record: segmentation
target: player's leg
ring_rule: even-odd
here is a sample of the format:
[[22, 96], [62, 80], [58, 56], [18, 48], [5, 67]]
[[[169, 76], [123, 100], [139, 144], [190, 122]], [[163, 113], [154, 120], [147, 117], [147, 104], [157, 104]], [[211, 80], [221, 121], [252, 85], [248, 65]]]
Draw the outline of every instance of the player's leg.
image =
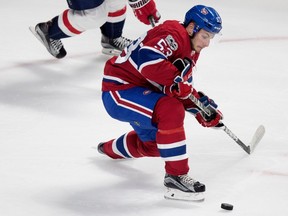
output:
[[136, 158], [143, 157], [159, 157], [160, 155], [155, 141], [148, 141], [144, 142], [141, 140], [139, 138], [135, 131], [131, 131], [115, 139], [113, 139], [109, 141], [100, 143], [98, 146], [98, 151], [103, 154], [104, 154], [114, 159]]
[[67, 1], [69, 8], [59, 15], [54, 17], [53, 19], [47, 22], [38, 23], [35, 27], [36, 28], [30, 27], [30, 29], [34, 34], [43, 44], [46, 48], [50, 54], [57, 58], [62, 58], [66, 55], [66, 51], [60, 39], [61, 39], [78, 35], [85, 31], [89, 29], [101, 27], [107, 20], [108, 14], [108, 8], [105, 0], [90, 0], [88, 1], [74, 0]]
[[203, 192], [205, 191], [205, 185], [195, 180], [188, 175], [189, 168], [188, 163], [188, 156], [186, 148], [186, 140], [184, 128], [184, 124], [185, 110], [182, 103], [178, 99], [169, 97], [168, 96], [160, 99], [156, 105], [153, 115], [153, 120], [157, 125], [158, 129], [156, 137], [157, 146], [161, 156], [164, 160], [166, 173], [164, 180], [164, 184], [166, 188], [165, 198], [187, 200], [204, 200]]
[[[121, 121], [128, 121], [132, 125], [137, 136], [133, 141], [129, 140], [129, 135], [124, 135], [117, 139], [104, 144], [104, 150], [115, 153], [111, 158], [128, 158], [146, 156], [140, 154], [138, 145], [143, 146], [149, 139], [155, 144], [155, 139], [157, 144], [157, 155], [164, 159], [166, 174], [164, 179], [164, 183], [167, 189], [164, 197], [174, 199], [197, 200], [203, 199], [203, 193], [205, 190], [205, 186], [188, 175], [189, 168], [188, 163], [188, 156], [186, 150], [186, 141], [184, 127], [184, 123], [185, 111], [182, 103], [174, 98], [164, 96], [158, 97], [156, 103], [154, 102], [153, 106], [147, 106], [153, 99], [153, 92], [152, 95], [143, 91], [136, 92], [134, 87], [130, 92], [126, 90], [107, 94], [104, 93], [103, 101], [106, 109], [111, 116]], [[144, 121], [145, 118], [139, 117], [139, 113], [143, 116], [149, 116], [149, 121]], [[150, 134], [146, 132], [148, 127], [150, 131]], [[138, 142], [139, 138], [142, 142]], [[131, 151], [132, 148], [136, 151]]]
[[126, 17], [126, 13], [127, 7], [126, 8], [127, 0], [106, 0], [109, 14], [108, 12], [108, 18], [106, 23], [100, 28], [102, 33], [101, 44], [103, 48], [102, 51], [104, 54], [119, 55], [123, 49], [129, 45], [132, 41], [132, 40], [122, 36], [122, 34], [125, 22]]
[[159, 156], [159, 152], [155, 141], [156, 137], [157, 127], [152, 123], [153, 111], [155, 105], [159, 99], [164, 96], [163, 94], [154, 92], [141, 87], [134, 87], [134, 88], [126, 90], [110, 92], [104, 92], [102, 97], [104, 105], [109, 115], [114, 118], [121, 121], [128, 122], [133, 127], [134, 131], [127, 133], [116, 139], [100, 144], [100, 146], [107, 155], [115, 159], [122, 158], [134, 158], [146, 156]]
[[[186, 153], [186, 149], [185, 134], [183, 125], [184, 119], [184, 107], [177, 99], [168, 97], [160, 93], [153, 92], [141, 87], [135, 87], [130, 89], [119, 91], [104, 92], [102, 97], [105, 108], [110, 116], [118, 120], [130, 123], [136, 133], [128, 133], [123, 135], [118, 139], [109, 141], [109, 144], [105, 144], [104, 150], [107, 150], [106, 145], [111, 146], [109, 151], [121, 152], [123, 154], [119, 154], [119, 158], [132, 157], [134, 156], [128, 152], [129, 148], [127, 145], [141, 146], [146, 142], [152, 142], [157, 143], [160, 155], [165, 161], [166, 165], [166, 172], [175, 175], [180, 175], [188, 173], [189, 169], [188, 164], [188, 157]], [[135, 157], [139, 157], [141, 155], [135, 155]]]
[[[122, 152], [122, 149], [129, 150], [128, 145], [133, 145], [138, 146], [148, 141], [153, 142], [156, 144], [161, 157], [165, 160], [166, 166], [165, 168], [167, 173], [175, 175], [182, 175], [188, 173], [189, 169], [188, 164], [188, 157], [186, 153], [186, 147], [184, 127], [183, 128], [185, 111], [183, 105], [177, 99], [168, 97], [160, 93], [152, 92], [144, 88], [134, 87], [134, 88], [126, 90], [111, 92], [104, 92], [102, 98], [106, 109], [110, 116], [118, 120], [130, 123], [136, 133], [128, 133], [115, 140], [111, 140], [108, 145], [111, 145], [110, 151], [121, 152], [120, 157], [125, 158], [123, 155], [129, 155], [129, 157], [134, 157], [128, 152]], [[105, 143], [105, 150], [107, 150]]]
[[85, 31], [91, 29], [98, 28], [104, 24], [107, 20], [108, 16], [108, 8], [107, 0], [85, 0], [87, 1], [79, 0], [70, 0], [66, 2], [68, 2], [69, 8], [59, 15], [53, 18], [51, 27], [49, 29], [49, 36], [54, 39], [58, 39], [75, 36], [80, 34]]

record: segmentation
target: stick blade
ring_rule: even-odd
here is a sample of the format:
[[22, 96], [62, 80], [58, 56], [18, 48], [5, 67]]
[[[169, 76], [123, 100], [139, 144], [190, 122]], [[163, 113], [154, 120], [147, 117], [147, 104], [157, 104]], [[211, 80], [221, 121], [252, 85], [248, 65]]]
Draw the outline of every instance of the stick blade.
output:
[[263, 137], [265, 133], [265, 127], [262, 125], [260, 125], [257, 129], [253, 136], [249, 146], [250, 146], [250, 153], [252, 153], [256, 147]]

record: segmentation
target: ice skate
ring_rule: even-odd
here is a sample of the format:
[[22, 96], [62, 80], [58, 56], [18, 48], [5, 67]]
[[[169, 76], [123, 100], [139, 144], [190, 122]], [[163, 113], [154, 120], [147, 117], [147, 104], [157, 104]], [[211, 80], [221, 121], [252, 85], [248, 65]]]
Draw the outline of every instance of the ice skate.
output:
[[114, 39], [110, 39], [107, 37], [103, 35], [102, 34], [101, 42], [102, 48], [103, 46], [102, 53], [109, 55], [113, 55], [117, 56], [120, 55], [120, 54], [125, 47], [127, 47], [133, 41], [127, 38], [123, 37], [122, 36]]
[[167, 174], [166, 173], [164, 180], [164, 185], [166, 186], [166, 190], [164, 196], [167, 199], [181, 200], [188, 201], [203, 201], [204, 199], [205, 185], [199, 182], [194, 180], [194, 179], [187, 175], [183, 175], [175, 176]]
[[30, 30], [35, 36], [46, 48], [51, 55], [59, 59], [65, 57], [66, 53], [66, 51], [63, 46], [61, 40], [55, 40], [50, 38], [48, 34], [49, 25], [51, 25], [51, 24], [50, 20], [49, 22], [40, 23], [35, 26], [35, 28], [31, 26], [32, 27], [29, 27]]
[[104, 151], [104, 142], [102, 142], [98, 144], [97, 149], [100, 154], [106, 155]]

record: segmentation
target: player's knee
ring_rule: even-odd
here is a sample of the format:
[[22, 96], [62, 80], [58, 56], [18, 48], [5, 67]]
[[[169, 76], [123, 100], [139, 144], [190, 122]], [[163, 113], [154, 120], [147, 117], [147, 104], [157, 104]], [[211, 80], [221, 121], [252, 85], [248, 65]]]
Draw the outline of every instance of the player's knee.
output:
[[180, 101], [175, 98], [170, 97], [166, 96], [167, 97], [162, 97], [157, 103], [154, 110], [153, 117], [153, 122], [157, 124], [158, 128], [167, 129], [175, 128], [183, 126], [185, 114], [185, 110], [183, 105]]
[[108, 19], [107, 22], [113, 23], [117, 23], [125, 20], [126, 16], [126, 12], [127, 8], [126, 7], [127, 1], [125, 0], [107, 0], [108, 15]]
[[83, 14], [86, 16], [87, 20], [88, 22], [88, 19], [91, 23], [94, 22], [101, 23], [101, 25], [105, 23], [107, 20], [109, 11], [108, 10], [106, 5], [104, 4], [102, 4], [102, 5], [96, 8], [88, 9], [83, 11]]

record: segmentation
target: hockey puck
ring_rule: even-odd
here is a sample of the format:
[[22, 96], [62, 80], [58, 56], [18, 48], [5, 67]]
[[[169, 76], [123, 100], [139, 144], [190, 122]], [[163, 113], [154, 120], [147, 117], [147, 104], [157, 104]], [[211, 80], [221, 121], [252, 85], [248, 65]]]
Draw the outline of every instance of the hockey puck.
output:
[[233, 205], [226, 203], [222, 203], [221, 206], [222, 209], [229, 210], [233, 210]]

